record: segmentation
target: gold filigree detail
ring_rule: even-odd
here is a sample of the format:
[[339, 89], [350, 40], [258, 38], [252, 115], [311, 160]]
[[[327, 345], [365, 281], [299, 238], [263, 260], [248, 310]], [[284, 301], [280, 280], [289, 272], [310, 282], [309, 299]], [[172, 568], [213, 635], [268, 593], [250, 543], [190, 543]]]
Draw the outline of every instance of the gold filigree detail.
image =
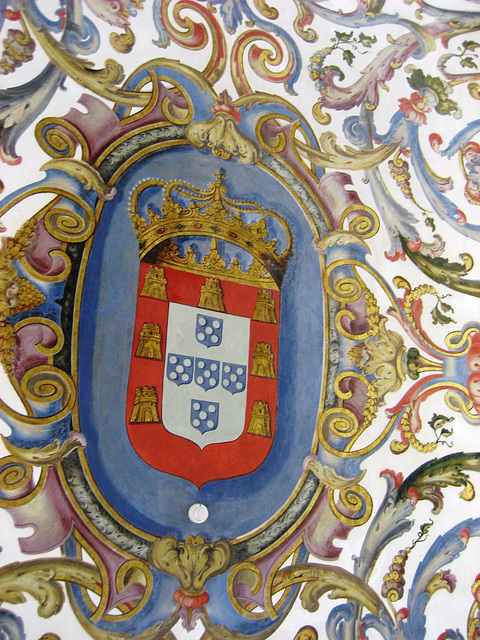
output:
[[130, 421], [133, 423], [143, 423], [160, 422], [157, 408], [158, 398], [155, 387], [142, 386], [144, 387], [137, 387], [135, 392], [134, 405]]
[[266, 18], [274, 20], [278, 18], [278, 9], [274, 8], [267, 5], [266, 0], [254, 0], [254, 3], [259, 12], [261, 12]]
[[52, 169], [64, 172], [81, 182], [86, 190], [94, 189], [99, 195], [100, 199], [111, 199], [114, 195], [116, 191], [114, 187], [108, 187], [105, 183], [99, 172], [85, 161], [73, 158], [55, 158], [45, 163], [39, 170], [46, 170]]
[[121, 53], [130, 53], [135, 43], [135, 36], [132, 30], [127, 26], [124, 33], [120, 34], [113, 32], [110, 34], [109, 39], [112, 46], [115, 50]]
[[281, 569], [276, 575], [272, 587], [274, 593], [296, 584], [306, 583], [301, 594], [301, 601], [304, 608], [312, 613], [318, 610], [320, 597], [329, 592], [330, 599], [347, 598], [359, 603], [377, 616], [382, 612], [388, 616], [384, 604], [374, 590], [358, 577], [339, 567], [310, 563], [304, 563]]
[[324, 465], [317, 460], [310, 459], [307, 464], [306, 470], [312, 472], [323, 484], [329, 488], [339, 490], [348, 488], [357, 484], [362, 480], [366, 473], [366, 469], [355, 478], [347, 478], [339, 475], [334, 468], [327, 465]]
[[300, 628], [296, 634], [293, 640], [318, 640], [318, 633], [316, 629], [309, 625], [307, 625]]
[[198, 122], [190, 124], [187, 129], [187, 139], [194, 146], [201, 149], [208, 148], [216, 156], [226, 160], [230, 159], [232, 156], [240, 159], [240, 161], [246, 164], [253, 164], [257, 162], [258, 158], [258, 148], [256, 143], [242, 133], [239, 129], [233, 116], [225, 113], [218, 113], [210, 122]]
[[274, 357], [271, 344], [266, 342], [258, 342], [254, 350], [252, 360], [251, 375], [261, 377], [273, 379], [275, 378]]
[[403, 356], [405, 349], [403, 337], [396, 332], [386, 329], [387, 317], [379, 320], [375, 300], [372, 298], [367, 300], [367, 310], [370, 304], [370, 313], [375, 323], [372, 328], [373, 336], [368, 338], [363, 342], [357, 345], [349, 351], [348, 356], [365, 375], [373, 375], [374, 379], [372, 383], [377, 393], [378, 402], [383, 402], [386, 394], [399, 390], [405, 379]]
[[0, 600], [12, 604], [26, 603], [25, 592], [38, 601], [38, 615], [44, 618], [50, 617], [60, 611], [64, 603], [65, 597], [59, 581], [68, 581], [96, 591], [101, 580], [100, 574], [95, 566], [76, 560], [60, 558], [48, 558], [22, 562], [15, 562], [0, 569]]
[[80, 447], [85, 447], [86, 443], [83, 434], [78, 433], [74, 433], [71, 437], [62, 443], [57, 438], [51, 443], [41, 448], [36, 447], [28, 449], [24, 449], [9, 442], [7, 438], [1, 436], [4, 445], [9, 452], [17, 459], [29, 465], [36, 466], [53, 466], [65, 458], [73, 451]]
[[340, 502], [349, 512], [356, 513], [363, 511], [363, 514], [357, 517], [345, 515], [338, 507], [335, 501], [333, 488], [328, 490], [328, 500], [330, 508], [337, 519], [347, 525], [352, 527], [364, 525], [369, 519], [373, 510], [373, 502], [371, 497], [367, 490], [360, 485], [357, 484], [341, 489], [339, 493]]
[[64, 44], [58, 41], [42, 26], [38, 27], [30, 17], [27, 11], [23, 11], [22, 15], [40, 45], [52, 63], [80, 85], [100, 96], [115, 103], [133, 107], [143, 107], [147, 105], [150, 99], [150, 94], [142, 92], [132, 92], [120, 89], [116, 85], [122, 81], [124, 76], [123, 67], [116, 61], [112, 59], [105, 60], [103, 69], [93, 69], [94, 65], [90, 60], [80, 59], [68, 50]]
[[0, 360], [5, 371], [9, 376], [13, 375], [13, 370], [16, 353], [16, 347], [15, 332], [13, 326], [9, 323], [0, 320]]
[[[256, 262], [252, 263], [252, 276], [258, 277], [258, 261], [271, 275], [277, 284], [281, 283], [291, 251], [291, 237], [288, 227], [283, 219], [271, 210], [266, 210], [251, 202], [241, 202], [230, 199], [226, 194], [223, 172], [219, 171], [216, 175], [216, 180], [206, 191], [195, 189], [179, 181], [167, 183], [160, 181], [149, 181], [137, 187], [132, 199], [130, 216], [139, 241], [141, 260], [155, 247], [176, 237], [189, 236], [201, 236], [213, 238], [211, 253], [202, 266], [205, 270], [210, 266], [218, 271], [219, 261], [216, 252], [216, 239], [222, 239], [243, 249], [255, 258]], [[153, 186], [165, 186], [165, 197], [161, 212], [161, 216], [151, 210], [148, 211], [149, 222], [139, 215], [136, 209], [138, 200], [142, 191]], [[281, 253], [277, 251], [277, 239], [269, 239], [267, 228], [267, 216], [276, 221], [283, 230], [285, 235], [286, 248]], [[173, 199], [176, 194], [189, 198], [190, 202], [185, 208]], [[178, 256], [170, 243], [168, 247], [170, 259], [174, 258], [176, 262], [181, 262]], [[250, 222], [243, 220], [246, 212], [255, 215], [256, 219]], [[196, 265], [191, 250], [188, 257], [191, 266]], [[230, 269], [238, 269], [238, 265], [232, 263]], [[162, 264], [168, 262], [161, 256]]]
[[274, 324], [278, 323], [277, 322], [275, 307], [275, 301], [272, 290], [259, 290], [257, 293], [257, 297], [253, 314], [252, 319], [256, 321]]
[[162, 360], [161, 341], [162, 336], [161, 335], [160, 326], [156, 323], [151, 323], [145, 322], [140, 332], [138, 344], [135, 353], [135, 357], [140, 357], [159, 360]]
[[192, 246], [186, 248], [184, 258], [180, 257], [179, 250], [173, 239], [167, 240], [160, 248], [156, 258], [158, 264], [178, 270], [191, 272], [210, 277], [214, 277], [264, 288], [276, 289], [277, 285], [267, 270], [255, 257], [246, 272], [242, 270], [241, 263], [237, 258], [233, 258], [229, 265], [218, 255], [218, 250], [214, 248], [216, 239], [212, 238], [211, 248], [209, 254], [205, 255], [201, 264], [196, 260], [197, 256]]
[[206, 278], [205, 283], [201, 286], [200, 295], [198, 306], [200, 308], [221, 312], [225, 312], [225, 308], [223, 298], [223, 290], [220, 281], [215, 278]]
[[439, 571], [434, 574], [430, 579], [427, 584], [424, 590], [426, 592], [432, 597], [434, 593], [441, 589], [446, 589], [450, 593], [452, 593], [455, 587], [454, 583], [445, 576], [445, 571]]
[[2, 252], [5, 259], [13, 261], [23, 257], [25, 250], [31, 243], [32, 238], [35, 232], [37, 222], [36, 218], [32, 218], [24, 223], [16, 233], [13, 238], [8, 238], [3, 241]]
[[309, 11], [305, 5], [302, 0], [294, 0], [295, 4], [297, 8], [297, 14], [294, 21], [294, 27], [295, 31], [301, 38], [307, 42], [312, 43], [318, 41], [318, 34], [314, 29], [310, 28], [305, 29], [303, 25], [308, 24], [312, 21], [308, 19], [309, 15]]
[[186, 541], [178, 541], [175, 537], [170, 535], [156, 541], [151, 551], [150, 561], [156, 569], [173, 576], [178, 580], [182, 592], [187, 595], [199, 595], [205, 592], [205, 583], [213, 577], [224, 573], [232, 563], [233, 557], [233, 549], [230, 543], [225, 540], [209, 543], [201, 536], [187, 536]]
[[258, 435], [265, 437], [271, 438], [271, 419], [269, 407], [267, 402], [255, 400], [253, 406], [249, 426], [247, 432], [251, 434]]
[[421, 443], [413, 432], [411, 428], [410, 420], [412, 407], [410, 405], [405, 411], [400, 421], [399, 426], [407, 442], [405, 443], [395, 440], [391, 443], [390, 448], [393, 453], [398, 454], [405, 452], [411, 444], [419, 453], [432, 453], [438, 446], [438, 442], [430, 442], [425, 444]]
[[145, 275], [144, 284], [140, 296], [152, 298], [165, 301], [167, 300], [167, 294], [166, 289], [167, 281], [165, 275], [164, 269], [151, 265]]
[[[330, 168], [354, 170], [366, 170], [378, 166], [400, 147], [398, 142], [386, 145], [381, 145], [372, 149], [359, 150], [348, 145], [341, 147], [337, 142], [337, 136], [331, 131], [323, 133], [320, 137], [320, 143], [322, 150], [318, 150], [296, 139], [294, 140], [295, 148], [300, 155], [306, 158], [314, 165]], [[314, 117], [321, 124], [328, 125], [331, 121], [331, 115], [323, 113], [320, 104], [316, 103], [313, 110]]]

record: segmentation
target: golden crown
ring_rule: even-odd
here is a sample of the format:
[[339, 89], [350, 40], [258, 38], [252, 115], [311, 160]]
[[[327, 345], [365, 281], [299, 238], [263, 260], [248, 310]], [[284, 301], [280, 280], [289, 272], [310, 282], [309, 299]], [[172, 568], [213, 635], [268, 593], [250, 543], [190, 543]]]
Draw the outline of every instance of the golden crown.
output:
[[[252, 202], [232, 200], [227, 196], [223, 173], [219, 171], [215, 174], [216, 180], [207, 190], [198, 190], [180, 181], [168, 182], [150, 180], [137, 187], [131, 201], [131, 218], [140, 244], [140, 259], [144, 258], [156, 246], [166, 243], [165, 248], [170, 247], [170, 251], [164, 251], [163, 263], [179, 268], [183, 266], [190, 270], [199, 271], [213, 268], [227, 278], [235, 273], [235, 279], [250, 281], [254, 272], [257, 280], [265, 279], [280, 287], [291, 251], [291, 234], [285, 221], [275, 212], [267, 210]], [[200, 236], [213, 238], [209, 255], [203, 257], [203, 263], [197, 262], [191, 246], [187, 250], [186, 258], [180, 258], [177, 251], [172, 252], [172, 239], [183, 236]], [[148, 221], [137, 212], [138, 202], [144, 190], [153, 186], [165, 186], [165, 196], [160, 215], [148, 208]], [[219, 239], [238, 246], [253, 256], [253, 262], [246, 272], [241, 271], [236, 257], [228, 264], [218, 256], [217, 243]], [[277, 252], [277, 238], [270, 240], [267, 225], [268, 217], [279, 224], [272, 225], [283, 235], [284, 251]], [[186, 206], [177, 201], [186, 198], [188, 202]], [[254, 220], [247, 222], [247, 217]]]

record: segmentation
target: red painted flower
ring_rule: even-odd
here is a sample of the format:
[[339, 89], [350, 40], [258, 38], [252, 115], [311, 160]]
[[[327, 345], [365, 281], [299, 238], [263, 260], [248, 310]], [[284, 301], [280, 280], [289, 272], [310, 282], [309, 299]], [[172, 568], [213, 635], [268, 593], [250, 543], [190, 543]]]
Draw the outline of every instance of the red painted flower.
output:
[[399, 98], [399, 111], [405, 114], [405, 118], [413, 122], [418, 125], [426, 124], [427, 119], [425, 114], [431, 111], [431, 108], [424, 98], [417, 92], [411, 93], [410, 99], [404, 98]]

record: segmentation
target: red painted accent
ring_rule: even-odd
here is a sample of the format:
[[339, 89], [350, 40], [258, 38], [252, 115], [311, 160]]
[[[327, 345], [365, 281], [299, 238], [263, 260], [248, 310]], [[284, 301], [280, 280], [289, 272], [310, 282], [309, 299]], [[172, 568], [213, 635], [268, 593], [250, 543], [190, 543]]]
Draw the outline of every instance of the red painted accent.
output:
[[173, 600], [177, 603], [189, 609], [200, 607], [208, 603], [209, 599], [209, 594], [205, 591], [196, 595], [191, 595], [185, 594], [182, 590], [178, 589], [173, 596]]
[[[196, 307], [199, 300], [201, 285], [206, 281], [204, 276], [166, 268], [168, 302], [140, 296], [137, 299], [137, 308], [127, 400], [126, 418], [128, 435], [133, 448], [144, 461], [155, 469], [187, 479], [199, 488], [209, 481], [247, 475], [259, 467], [270, 451], [274, 439], [277, 407], [277, 379], [271, 379], [249, 376], [247, 387], [246, 421], [243, 433], [233, 442], [207, 445], [202, 451], [194, 442], [168, 432], [161, 423], [130, 423], [136, 387], [155, 386], [158, 398], [158, 411], [161, 418], [164, 366], [164, 361], [135, 357], [139, 334], [144, 322], [155, 322], [159, 324], [162, 336], [162, 357], [165, 358], [165, 352], [169, 301]], [[245, 317], [252, 317], [257, 296], [257, 287], [222, 280], [226, 313]], [[269, 342], [273, 347], [275, 372], [278, 376], [278, 347], [279, 325], [259, 322], [251, 320], [248, 373], [253, 362], [253, 351], [258, 341]], [[248, 425], [253, 405], [255, 400], [268, 401], [271, 417], [271, 438], [247, 433]], [[139, 293], [143, 287], [144, 277], [149, 265], [141, 262], [139, 280]], [[273, 290], [278, 320], [280, 307], [280, 293]]]
[[417, 488], [412, 486], [408, 489], [407, 494], [407, 498], [413, 501], [414, 505], [416, 505], [418, 501], [420, 496], [419, 492]]
[[395, 483], [395, 489], [396, 489], [402, 484], [404, 477], [403, 479], [403, 474], [400, 472], [397, 474], [394, 470], [390, 469], [385, 469], [380, 472], [380, 476], [387, 475], [391, 476], [394, 479]]
[[8, 8], [4, 10], [4, 15], [6, 19], [12, 21], [16, 21], [20, 19], [21, 17], [21, 13], [20, 11], [16, 11], [9, 8]]

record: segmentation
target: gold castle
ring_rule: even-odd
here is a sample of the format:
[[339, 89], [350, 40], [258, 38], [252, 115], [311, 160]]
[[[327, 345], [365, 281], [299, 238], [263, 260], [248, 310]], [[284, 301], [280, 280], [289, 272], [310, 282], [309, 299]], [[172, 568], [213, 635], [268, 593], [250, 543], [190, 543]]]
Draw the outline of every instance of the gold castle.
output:
[[[133, 195], [130, 214], [140, 246], [140, 259], [145, 258], [153, 248], [158, 247], [155, 264], [250, 284], [265, 288], [275, 289], [280, 287], [291, 251], [291, 235], [286, 223], [276, 212], [264, 209], [252, 202], [232, 200], [227, 196], [223, 173], [219, 170], [215, 175], [216, 179], [206, 191], [199, 190], [179, 181], [167, 183], [150, 180], [138, 186]], [[165, 186], [165, 197], [160, 216], [148, 208], [148, 221], [137, 212], [138, 201], [143, 191], [152, 186]], [[196, 260], [197, 256], [192, 246], [187, 247], [184, 257], [180, 257], [180, 251], [173, 238], [199, 236], [211, 238], [210, 252], [203, 256], [201, 263]], [[223, 240], [239, 247], [252, 256], [252, 264], [244, 272], [238, 259], [234, 257], [228, 265], [218, 251], [218, 240]], [[277, 239], [270, 239], [266, 223], [270, 219], [275, 222], [272, 226], [282, 232], [285, 249], [281, 252], [277, 252]], [[189, 205], [183, 206], [178, 202], [180, 198], [189, 200]]]

